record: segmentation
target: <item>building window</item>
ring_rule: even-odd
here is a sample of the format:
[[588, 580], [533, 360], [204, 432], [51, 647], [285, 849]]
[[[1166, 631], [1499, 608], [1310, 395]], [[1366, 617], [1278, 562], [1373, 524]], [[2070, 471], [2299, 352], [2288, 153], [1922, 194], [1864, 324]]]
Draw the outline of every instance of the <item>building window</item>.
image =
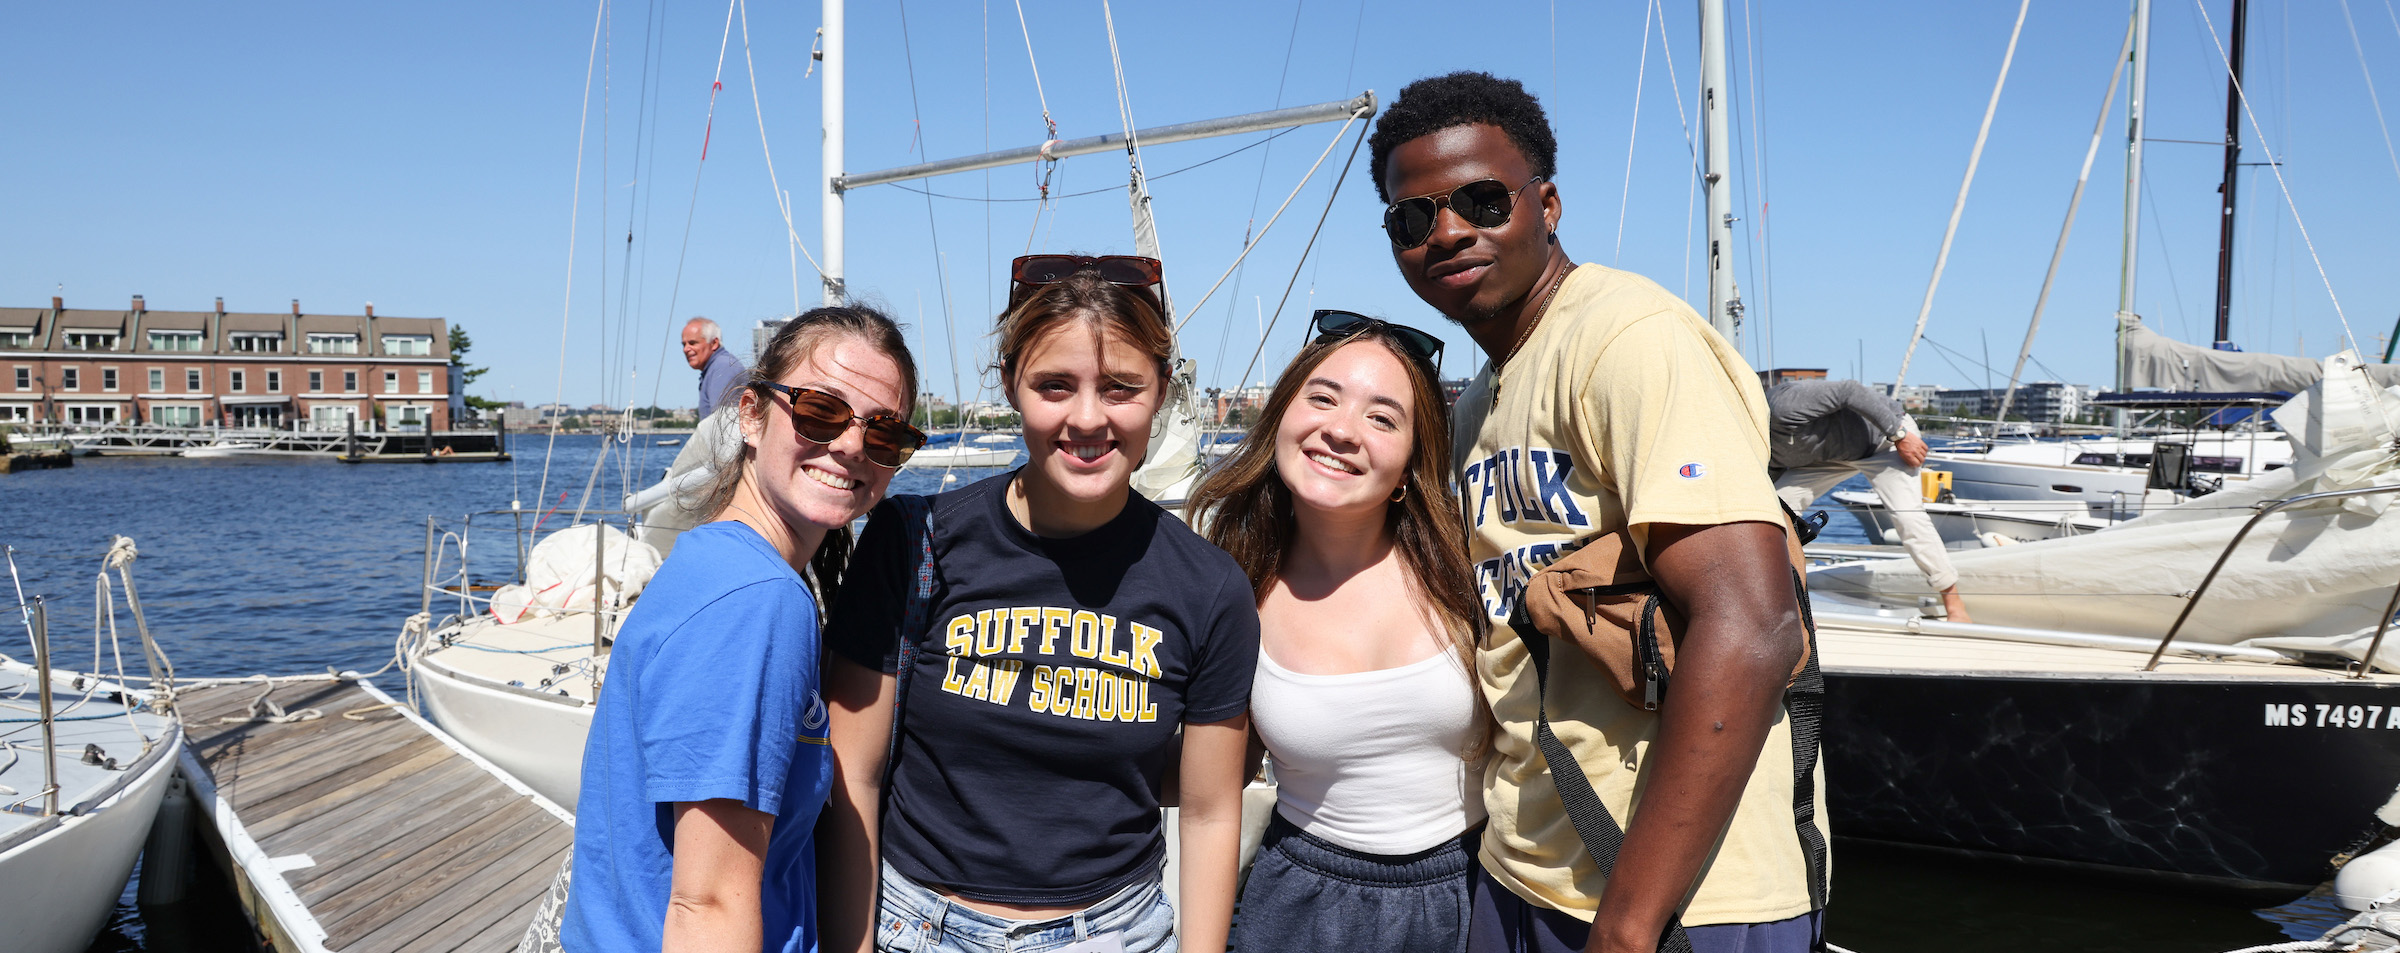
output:
[[394, 423], [396, 427], [422, 429], [428, 425], [428, 409], [418, 405], [402, 405], [392, 409], [395, 415]]
[[30, 347], [32, 343], [32, 334], [28, 332], [0, 332], [0, 348], [17, 348]]
[[32, 408], [28, 405], [0, 405], [0, 422], [28, 423], [32, 422]]
[[102, 372], [102, 387], [105, 392], [115, 392], [118, 388], [118, 369], [114, 367], [103, 367]]
[[432, 381], [434, 372], [421, 370], [417, 374], [417, 394], [429, 394], [434, 392]]
[[272, 369], [264, 371], [266, 392], [272, 394], [281, 392], [281, 376], [279, 370]]
[[68, 422], [72, 424], [102, 424], [115, 422], [117, 418], [117, 407], [113, 405], [94, 406], [90, 405], [72, 405], [67, 408]]
[[345, 393], [354, 393], [358, 391], [359, 387], [358, 372], [354, 370], [343, 371], [343, 389]]
[[74, 391], [79, 389], [79, 368], [72, 366], [62, 367], [60, 372], [61, 388], [67, 391]]
[[386, 335], [381, 338], [384, 353], [388, 356], [430, 356], [432, 338], [428, 335], [416, 335], [408, 336]]
[[200, 408], [192, 406], [154, 406], [150, 408], [152, 425], [164, 426], [195, 427], [200, 425]]
[[70, 331], [65, 334], [66, 347], [71, 350], [114, 350], [119, 336], [116, 332], [84, 332]]
[[323, 391], [323, 370], [310, 370], [308, 374], [308, 391], [312, 393], [319, 393]]
[[307, 352], [314, 354], [359, 354], [359, 337], [353, 334], [312, 333], [307, 336]]
[[202, 333], [198, 331], [154, 331], [147, 333], [150, 350], [157, 351], [196, 352], [202, 350]]
[[148, 393], [163, 393], [165, 389], [163, 368], [153, 368], [148, 369]]
[[21, 391], [28, 391], [32, 389], [31, 380], [31, 366], [15, 366], [15, 389]]
[[283, 336], [279, 333], [238, 332], [230, 335], [230, 342], [234, 351], [245, 353], [280, 353]]
[[202, 391], [202, 372], [196, 368], [186, 368], [186, 391], [195, 393]]
[[228, 379], [228, 391], [234, 393], [241, 393], [245, 391], [246, 383], [246, 374], [244, 370], [229, 370]]
[[317, 406], [310, 409], [310, 425], [313, 430], [339, 432], [347, 429], [348, 425], [357, 419], [357, 409], [349, 406]]
[[399, 376], [397, 371], [388, 371], [384, 373], [383, 392], [387, 394], [397, 394], [399, 390]]

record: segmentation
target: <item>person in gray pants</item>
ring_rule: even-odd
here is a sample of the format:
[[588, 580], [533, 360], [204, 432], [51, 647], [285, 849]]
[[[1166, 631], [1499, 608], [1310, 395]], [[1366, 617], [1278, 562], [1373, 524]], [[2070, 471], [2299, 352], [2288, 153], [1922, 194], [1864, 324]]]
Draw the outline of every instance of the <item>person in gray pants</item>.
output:
[[1949, 621], [1972, 622], [1956, 587], [1958, 577], [1936, 528], [1925, 512], [1919, 472], [1929, 449], [1897, 402], [1852, 380], [1794, 380], [1773, 386], [1766, 393], [1770, 413], [1771, 469], [1779, 497], [1796, 512], [1855, 474], [1866, 474], [1891, 515], [1905, 549], [1941, 596]]

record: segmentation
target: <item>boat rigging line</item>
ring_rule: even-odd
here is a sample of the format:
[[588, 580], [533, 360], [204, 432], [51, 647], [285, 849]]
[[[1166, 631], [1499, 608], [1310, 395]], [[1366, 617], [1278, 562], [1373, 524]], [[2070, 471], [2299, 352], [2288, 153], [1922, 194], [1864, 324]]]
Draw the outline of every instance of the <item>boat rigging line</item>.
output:
[[[595, 13], [595, 22], [590, 51], [587, 55], [587, 71], [571, 195], [570, 224], [565, 289], [562, 305], [561, 335], [558, 356], [554, 403], [563, 405], [563, 387], [571, 313], [576, 242], [579, 233], [580, 183], [588, 124], [592, 80], [597, 63], [602, 29], [605, 22], [608, 0], [599, 0]], [[561, 418], [553, 414], [544, 456], [544, 465], [536, 497], [537, 501], [545, 494], [550, 462]]]
[[2378, 123], [2387, 152], [2387, 157], [2391, 162], [2396, 176], [2400, 176], [2400, 152], [2395, 151], [2393, 143], [2379, 97], [2366, 61], [2349, 5], [2349, 0], [2340, 0], [2340, 5], [2346, 25]]
[[[1228, 296], [1227, 312], [1220, 326], [1219, 344], [1209, 366], [1211, 373], [1221, 373], [1224, 355], [1238, 311], [1238, 298], [1246, 272], [1244, 266], [1237, 264], [1234, 271], [1233, 286]], [[1272, 151], [1271, 145], [1261, 156], [1254, 182], [1253, 198], [1245, 219], [1245, 230], [1241, 245], [1245, 252], [1258, 237], [1256, 230], [1258, 205], [1263, 194], [1263, 186]], [[1296, 47], [1297, 31], [1305, 6], [1305, 2], [1295, 2], [1293, 20], [1287, 31], [1287, 43], [1285, 56], [1278, 75], [1278, 85], [1272, 105], [1280, 109], [1288, 87], [1289, 70]], [[1348, 88], [1347, 76], [1342, 88]]]
[[[1330, 140], [1324, 150], [1292, 191], [1251, 240], [1247, 242], [1242, 250], [1216, 282], [1212, 284], [1195, 305], [1187, 311], [1181, 321], [1176, 324], [1175, 331], [1180, 334], [1186, 324], [1197, 315], [1217, 289], [1241, 266], [1249, 254], [1274, 226], [1284, 212], [1306, 187], [1325, 160], [1358, 120], [1361, 115], [1353, 114]], [[1341, 180], [1336, 178], [1335, 195], [1339, 191]], [[1354, 159], [1356, 150], [1355, 144], [1351, 154]], [[1371, 100], [1366, 109], [1372, 110]], [[1246, 370], [1243, 379], [1248, 379]], [[1346, 162], [1345, 173], [1349, 167]], [[1321, 229], [1322, 217], [1319, 225]]]
[[[2355, 347], [2360, 339], [2351, 326], [2320, 256], [2292, 197], [2280, 163], [2271, 161], [2264, 164], [2272, 173], [2297, 230], [2325, 289], [2346, 338], [2346, 347]], [[2230, 96], [2229, 113], [2236, 103], [2260, 144], [2270, 157], [2274, 155], [2240, 80], [2240, 71], [2235, 60], [2230, 58], [2201, 0], [2193, 0], [2211, 40], [2228, 71]], [[2395, 424], [2384, 404], [2376, 401], [2377, 419], [2384, 424], [2386, 436], [2400, 442], [2400, 424]], [[2231, 198], [2231, 178], [2227, 182], [2227, 196]], [[2229, 130], [2228, 149], [2232, 149], [2232, 138]]]
[[2130, 18], [2125, 38], [2117, 55], [2107, 92], [2103, 99], [2059, 235], [2036, 300], [2023, 343], [2008, 380], [2008, 385], [1995, 418], [2005, 421], [2040, 325], [2041, 317], [2057, 274], [2096, 155], [2106, 131], [2108, 118], [2114, 110], [2115, 96], [2134, 45], [2136, 25]]
[[[1635, 147], [1638, 140], [1639, 116], [1646, 76], [1646, 63], [1651, 29], [1658, 13], [1658, 0], [1650, 0], [1645, 7], [1645, 22], [1641, 35], [1643, 39], [1637, 62], [1637, 79], [1629, 128], [1628, 143], [1615, 239], [1615, 248], [1612, 258], [1612, 267], [1621, 261], [1624, 228], [1630, 197], [1630, 181], [1634, 165]], [[1552, 89], [1555, 96], [1555, 75]]]
[[[1299, 275], [1343, 185], [1347, 181], [1351, 167], [1370, 130], [1363, 125], [1359, 130], [1342, 171], [1336, 178], [1316, 227], [1295, 264], [1292, 281], [1288, 283], [1275, 315], [1269, 320], [1251, 357], [1240, 375], [1235, 378], [1236, 384], [1247, 379], [1254, 368], [1281, 315]], [[1343, 126], [1346, 131], [1359, 117], [1354, 117]]]
[[1904, 384], [1918, 341], [1922, 340], [1930, 312], [1989, 132], [2013, 59], [2031, 0], [2021, 0], [2019, 11], [1962, 180], [1915, 324], [1909, 343], [1893, 385], [1895, 391]]

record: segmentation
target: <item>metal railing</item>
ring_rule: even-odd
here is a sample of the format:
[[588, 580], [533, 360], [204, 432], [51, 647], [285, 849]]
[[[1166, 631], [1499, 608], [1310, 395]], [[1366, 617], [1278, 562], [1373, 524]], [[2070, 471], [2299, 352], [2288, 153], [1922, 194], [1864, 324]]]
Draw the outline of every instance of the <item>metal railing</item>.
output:
[[[2255, 511], [2221, 552], [2197, 589], [2193, 591], [2173, 624], [2154, 650], [2142, 671], [2154, 671], [2164, 654], [2233, 553], [2254, 527], [2266, 516], [2287, 508], [2311, 503], [2400, 491], [2400, 485], [2386, 485], [2306, 494], [2283, 499], [2262, 501], [2253, 505]], [[2396, 585], [2393, 596], [2379, 618], [2376, 633], [2352, 677], [2365, 678], [2375, 666], [2375, 655], [2389, 628], [2394, 612], [2400, 609], [2400, 585]]]

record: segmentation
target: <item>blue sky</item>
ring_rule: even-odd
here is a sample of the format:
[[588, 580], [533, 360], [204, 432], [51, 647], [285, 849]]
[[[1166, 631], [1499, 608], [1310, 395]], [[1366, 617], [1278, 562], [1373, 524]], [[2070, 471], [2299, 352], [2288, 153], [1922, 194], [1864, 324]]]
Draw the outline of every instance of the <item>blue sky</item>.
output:
[[[160, 309], [287, 307], [447, 318], [471, 332], [488, 398], [690, 404], [691, 373], [663, 349], [683, 317], [705, 313], [738, 330], [793, 308], [790, 254], [761, 147], [761, 121], [802, 242], [819, 248], [818, 78], [805, 75], [818, 4], [760, 1], [745, 11], [759, 100], [755, 113], [737, 19], [708, 125], [726, 5], [625, 0], [611, 4], [585, 112], [595, 4], [16, 4], [0, 9], [0, 31], [17, 38], [0, 79], [0, 304], [120, 307], [136, 292]], [[2015, 13], [2015, 4], [1731, 2], [1744, 238], [1737, 252], [1753, 362], [1893, 378]], [[1468, 67], [1520, 78], [1545, 99], [1561, 141], [1562, 237], [1576, 258], [1638, 270], [1678, 293], [1703, 294], [1677, 88], [1691, 111], [1698, 36], [1689, 2], [1283, 3], [1121, 3], [1114, 11], [1134, 121], [1149, 126], [1397, 90], [1414, 77]], [[848, 165], [855, 172], [1038, 142], [1044, 97], [1065, 138], [1118, 131], [1118, 110], [1099, 2], [1027, 0], [1023, 32], [1012, 2], [851, 3]], [[1927, 333], [1962, 357], [1921, 348], [1910, 382], [1982, 387], [1984, 347], [2002, 382], [2032, 307], [2125, 26], [2123, 4], [2035, 2]], [[1096, 154], [1059, 164], [1053, 192], [1106, 191], [1050, 204], [929, 198], [886, 185], [852, 192], [848, 204], [849, 286], [917, 327], [928, 388], [973, 391], [1008, 259], [1026, 250], [1130, 252], [1122, 157]], [[2251, 22], [2249, 97], [2352, 326], [2371, 348], [2394, 314], [2393, 221], [2400, 188], [2340, 5], [2257, 0]], [[1233, 281], [1191, 319], [1182, 344], [1208, 385], [1233, 382], [1290, 282], [1295, 290], [1250, 379], [1266, 378], [1299, 345], [1308, 308], [1328, 305], [1381, 314], [1444, 334], [1456, 375], [1480, 360], [1465, 337], [1416, 300], [1393, 273], [1362, 149], [1305, 266], [1294, 268], [1350, 147], [1345, 137]], [[1180, 302], [1197, 299], [1335, 137], [1338, 124], [1309, 126], [1185, 173], [1161, 176], [1260, 140], [1261, 136], [1148, 148], [1170, 281]], [[2214, 302], [2218, 149], [2151, 144], [2137, 309], [2169, 337], [2205, 342]], [[2326, 354], [2344, 333], [2270, 170], [2245, 171], [2233, 338], [2249, 350]], [[2026, 376], [2106, 384], [2117, 275], [2123, 153], [2121, 92]], [[2223, 126], [2224, 70], [2193, 2], [2156, 2], [2149, 134], [2213, 142]], [[2400, 109], [2400, 26], [2383, 0], [2352, 0], [2359, 44], [2382, 94]], [[1027, 199], [1037, 174], [1022, 166], [915, 183], [950, 197]], [[815, 276], [802, 261], [801, 299], [815, 303]], [[2227, 4], [2206, 0], [2222, 36]], [[2268, 156], [2247, 128], [2248, 160]]]

